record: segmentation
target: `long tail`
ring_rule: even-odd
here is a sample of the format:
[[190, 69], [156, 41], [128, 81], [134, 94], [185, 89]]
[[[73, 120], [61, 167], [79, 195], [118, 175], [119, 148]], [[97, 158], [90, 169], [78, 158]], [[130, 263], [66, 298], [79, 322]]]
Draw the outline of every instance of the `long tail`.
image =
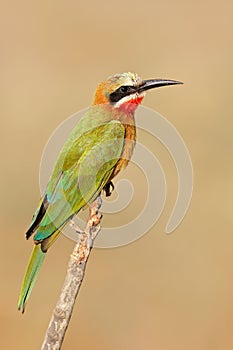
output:
[[18, 309], [22, 311], [24, 314], [25, 306], [30, 295], [36, 280], [41, 267], [46, 253], [42, 252], [41, 248], [41, 244], [36, 244], [38, 245], [35, 245], [25, 274], [20, 293], [18, 304]]

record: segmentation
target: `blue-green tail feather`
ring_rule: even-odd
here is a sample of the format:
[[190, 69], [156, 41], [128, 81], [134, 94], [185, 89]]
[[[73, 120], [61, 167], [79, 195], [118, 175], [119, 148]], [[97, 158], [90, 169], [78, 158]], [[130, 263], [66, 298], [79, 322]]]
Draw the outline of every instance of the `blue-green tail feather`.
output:
[[41, 267], [44, 259], [45, 258], [45, 254], [41, 249], [41, 245], [40, 244], [36, 245], [35, 245], [31, 255], [27, 270], [25, 274], [20, 293], [18, 304], [18, 309], [22, 311], [22, 313], [24, 312], [26, 304], [34, 285]]

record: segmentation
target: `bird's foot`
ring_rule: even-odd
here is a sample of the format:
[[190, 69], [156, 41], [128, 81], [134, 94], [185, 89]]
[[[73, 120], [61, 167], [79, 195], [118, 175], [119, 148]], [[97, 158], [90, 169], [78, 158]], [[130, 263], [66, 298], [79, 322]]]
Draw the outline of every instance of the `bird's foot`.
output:
[[114, 185], [112, 181], [111, 181], [105, 185], [103, 189], [105, 192], [106, 197], [112, 196], [111, 195], [114, 190]]

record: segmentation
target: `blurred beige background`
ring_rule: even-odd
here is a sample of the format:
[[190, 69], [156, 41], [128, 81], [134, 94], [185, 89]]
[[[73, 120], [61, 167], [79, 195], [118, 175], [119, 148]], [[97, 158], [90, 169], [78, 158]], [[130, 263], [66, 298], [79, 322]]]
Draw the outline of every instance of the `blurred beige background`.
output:
[[[195, 186], [190, 208], [182, 223], [171, 236], [165, 235], [164, 230], [173, 206], [177, 189], [177, 178], [173, 162], [159, 141], [154, 151], [163, 166], [168, 184], [168, 196], [163, 214], [151, 231], [138, 241], [124, 247], [110, 250], [96, 249], [92, 251], [86, 275], [62, 349], [104, 349], [215, 350], [229, 350], [233, 348], [233, 293], [232, 164], [232, 87], [233, 63], [232, 1], [116, 1], [83, 2], [77, 1], [33, 1], [2, 1], [0, 18], [1, 160], [1, 301], [0, 309], [1, 349], [39, 349], [54, 305], [60, 291], [73, 242], [63, 236], [49, 252], [24, 316], [17, 311], [17, 300], [21, 282], [33, 243], [24, 241], [24, 234], [40, 196], [38, 182], [39, 163], [44, 146], [54, 129], [67, 117], [90, 104], [97, 83], [113, 73], [132, 70], [147, 78], [163, 77], [185, 81], [183, 87], [159, 89], [147, 95], [143, 104], [158, 111], [169, 119], [181, 134], [189, 149], [194, 166]], [[140, 211], [140, 189], [129, 214]], [[121, 175], [135, 181], [133, 167], [131, 166]], [[120, 214], [110, 219], [117, 224], [122, 219]]]

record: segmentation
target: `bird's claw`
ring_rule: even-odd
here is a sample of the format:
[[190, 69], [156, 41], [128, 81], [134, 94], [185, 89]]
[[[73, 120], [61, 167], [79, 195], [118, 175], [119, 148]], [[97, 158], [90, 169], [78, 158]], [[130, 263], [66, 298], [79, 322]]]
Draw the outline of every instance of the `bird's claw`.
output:
[[114, 190], [114, 185], [112, 181], [111, 181], [105, 185], [103, 189], [105, 192], [106, 197], [112, 196], [111, 195]]

